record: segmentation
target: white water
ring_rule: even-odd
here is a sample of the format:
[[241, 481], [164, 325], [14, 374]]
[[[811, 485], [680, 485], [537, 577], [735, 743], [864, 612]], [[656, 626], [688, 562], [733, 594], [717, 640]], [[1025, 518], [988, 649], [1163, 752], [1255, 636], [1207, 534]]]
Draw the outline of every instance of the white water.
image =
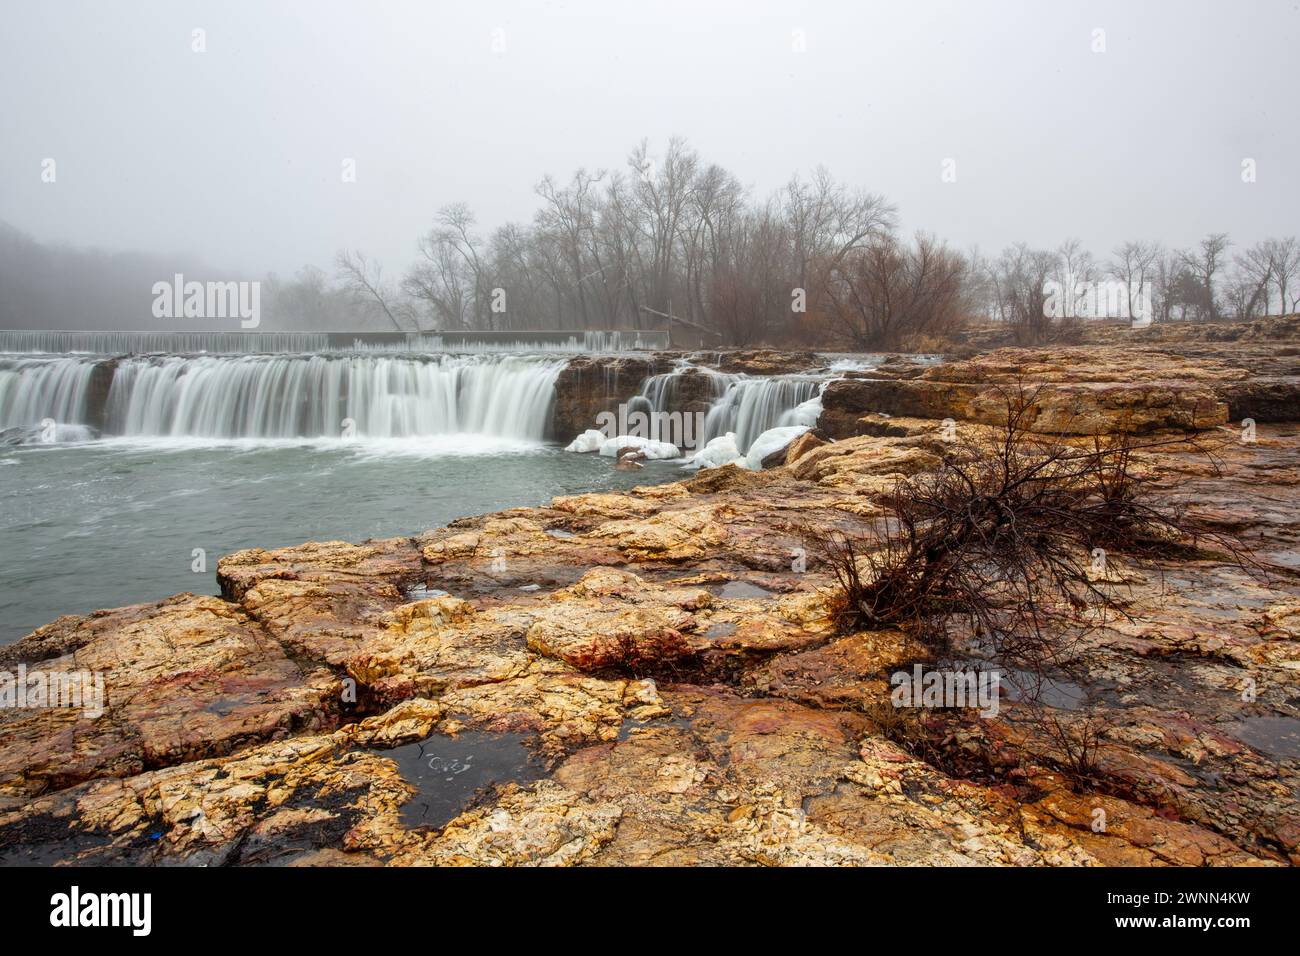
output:
[[786, 416], [798, 406], [818, 395], [821, 382], [814, 378], [782, 377], [737, 380], [728, 389], [726, 394], [714, 404], [706, 419], [706, 435], [711, 437], [732, 432], [736, 433], [736, 443], [741, 452], [747, 452], [756, 439], [769, 429], [788, 424]]
[[761, 377], [727, 374], [701, 368], [689, 372], [683, 369], [647, 378], [640, 395], [654, 412], [664, 412], [676, 409], [678, 389], [685, 374], [708, 376], [712, 391], [711, 406], [706, 415], [700, 445], [734, 432], [737, 449], [743, 455], [760, 435], [774, 427], [799, 424], [792, 416], [796, 407], [817, 397], [826, 376], [796, 375]]
[[[351, 438], [398, 441], [473, 435], [509, 443], [542, 441], [546, 438], [556, 379], [566, 360], [556, 355], [503, 352], [419, 356], [381, 350], [347, 354], [139, 355], [106, 360], [84, 355], [0, 355], [0, 429], [31, 428], [50, 418], [60, 425], [90, 425], [107, 437], [204, 441], [272, 441]], [[804, 413], [817, 396], [822, 377], [810, 375], [751, 377], [700, 369], [689, 373], [708, 382], [703, 399], [710, 403], [696, 447], [732, 432], [741, 455], [769, 428], [810, 423]], [[678, 409], [685, 368], [646, 379], [641, 394], [629, 402], [635, 411], [666, 412]], [[86, 433], [61, 429], [58, 438]]]
[[472, 434], [516, 441], [542, 441], [546, 436], [556, 378], [566, 362], [562, 359], [519, 355], [446, 355], [424, 358], [375, 354], [343, 356], [316, 355], [180, 356], [133, 357], [118, 360], [111, 366], [112, 378], [105, 409], [89, 408], [87, 391], [97, 362], [80, 357], [0, 359], [0, 428], [35, 425], [49, 417], [62, 424], [96, 421], [109, 436], [208, 440], [345, 438], [394, 439]]
[[78, 358], [0, 358], [0, 429], [16, 426], [33, 426], [48, 418], [61, 423], [81, 423], [85, 421], [88, 388], [97, 364], [94, 360]]

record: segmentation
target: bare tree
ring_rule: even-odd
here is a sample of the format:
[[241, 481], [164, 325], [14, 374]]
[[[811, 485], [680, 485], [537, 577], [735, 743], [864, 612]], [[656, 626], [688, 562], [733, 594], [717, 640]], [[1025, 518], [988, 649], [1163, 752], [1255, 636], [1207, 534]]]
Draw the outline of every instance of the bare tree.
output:
[[1273, 279], [1273, 258], [1265, 243], [1257, 243], [1237, 256], [1235, 260], [1235, 271], [1227, 284], [1227, 296], [1237, 318], [1249, 322], [1262, 314], [1268, 314], [1270, 289]]
[[[360, 251], [340, 250], [336, 256], [336, 271], [344, 286], [356, 301], [372, 303], [383, 313], [398, 331], [406, 331], [398, 316], [404, 312], [395, 295], [384, 280], [382, 266], [379, 262], [370, 260]], [[417, 323], [414, 330], [420, 331]]]
[[[849, 189], [836, 181], [824, 167], [817, 167], [810, 182], [805, 183], [796, 175], [784, 189], [784, 212], [791, 230], [798, 272], [796, 285], [807, 290], [826, 278], [842, 259], [871, 239], [891, 231], [896, 221], [896, 209], [879, 195]], [[819, 266], [815, 271], [810, 268], [814, 262]]]
[[1047, 282], [1058, 271], [1058, 256], [1051, 251], [1030, 249], [1026, 244], [1020, 243], [1005, 250], [990, 269], [989, 274], [993, 289], [997, 317], [1011, 326], [1016, 340], [1019, 344], [1040, 344], [1054, 337], [1055, 331], [1052, 316], [1048, 316], [1048, 303]]
[[[977, 253], [961, 257], [930, 236], [904, 242], [894, 236], [895, 208], [880, 196], [838, 183], [825, 168], [792, 179], [770, 197], [756, 199], [728, 170], [704, 162], [682, 139], [672, 139], [659, 154], [644, 140], [629, 153], [625, 170], [579, 170], [565, 180], [545, 175], [535, 188], [542, 204], [529, 223], [505, 225], [481, 238], [472, 211], [463, 202], [443, 206], [417, 245], [418, 257], [395, 292], [384, 283], [378, 266], [353, 253], [339, 263], [348, 288], [393, 323], [447, 329], [642, 328], [648, 314], [682, 316], [733, 345], [846, 342], [861, 348], [900, 347], [924, 337], [944, 337], [969, 315], [987, 315], [1008, 325], [1021, 345], [1075, 338], [1096, 300], [1083, 285], [1106, 275], [1127, 284], [1129, 315], [1139, 315], [1148, 283], [1154, 288], [1155, 318], [1218, 318], [1220, 300], [1247, 317], [1295, 306], [1300, 286], [1300, 250], [1295, 239], [1265, 241], [1229, 263], [1227, 236], [1212, 233], [1193, 251], [1167, 254], [1157, 243], [1132, 241], [1115, 248], [1110, 261], [1100, 265], [1078, 239], [1068, 239], [1053, 251], [1014, 244], [992, 262]], [[509, 313], [494, 310], [496, 289], [510, 289]], [[1048, 281], [1059, 283], [1059, 291], [1049, 298]]]
[[1090, 317], [1090, 302], [1085, 290], [1087, 285], [1096, 281], [1098, 269], [1092, 255], [1076, 237], [1064, 241], [1056, 250], [1054, 268], [1054, 277], [1059, 289], [1063, 315], [1059, 317], [1062, 324], [1071, 324], [1077, 319]]
[[1112, 252], [1113, 258], [1107, 265], [1107, 271], [1110, 276], [1125, 284], [1128, 298], [1129, 316], [1137, 316], [1141, 307], [1140, 300], [1143, 287], [1156, 281], [1157, 263], [1162, 254], [1161, 245], [1155, 242], [1127, 241]]
[[1214, 282], [1221, 269], [1226, 256], [1226, 251], [1232, 243], [1227, 233], [1212, 233], [1202, 240], [1196, 250], [1185, 251], [1180, 254], [1187, 269], [1200, 285], [1198, 310], [1202, 318], [1211, 321], [1217, 321], [1219, 317], [1216, 288]]
[[1300, 243], [1295, 236], [1282, 239], [1267, 239], [1263, 244], [1279, 300], [1279, 314], [1295, 312], [1300, 304]]
[[912, 337], [950, 332], [961, 318], [962, 284], [966, 268], [965, 259], [928, 235], [918, 234], [910, 247], [891, 235], [876, 236], [864, 247], [838, 259], [838, 264], [830, 269], [825, 285], [827, 304], [824, 314], [835, 330], [856, 349], [896, 348]]
[[566, 288], [571, 291], [577, 319], [585, 329], [593, 326], [600, 313], [598, 292], [594, 298], [588, 282], [603, 281], [604, 269], [595, 236], [597, 187], [606, 174], [602, 170], [590, 175], [585, 169], [578, 169], [567, 188], [559, 188], [551, 176], [545, 176], [535, 189], [547, 204], [536, 216], [535, 223], [538, 235], [555, 243], [560, 257], [568, 269]]

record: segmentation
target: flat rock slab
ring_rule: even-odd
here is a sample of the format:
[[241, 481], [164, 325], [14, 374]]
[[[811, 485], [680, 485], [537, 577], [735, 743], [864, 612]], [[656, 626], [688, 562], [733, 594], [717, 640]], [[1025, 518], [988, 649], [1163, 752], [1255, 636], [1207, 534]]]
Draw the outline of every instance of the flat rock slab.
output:
[[823, 394], [823, 411], [817, 426], [836, 440], [875, 430], [858, 426], [865, 416], [879, 415], [974, 422], [995, 425], [1005, 422], [1009, 398], [1023, 392], [1031, 400], [1026, 425], [1032, 431], [1048, 434], [1098, 435], [1119, 432], [1142, 433], [1163, 430], [1202, 430], [1227, 423], [1229, 408], [1216, 392], [1209, 369], [1202, 369], [1203, 375], [1188, 375], [1188, 368], [1174, 368], [1166, 357], [1152, 352], [1150, 364], [1138, 363], [1126, 352], [1124, 365], [1071, 365], [1069, 354], [1041, 362], [1003, 360], [1001, 352], [971, 360], [936, 367], [913, 379], [852, 378], [830, 382]]
[[329, 721], [336, 683], [327, 671], [306, 671], [239, 608], [218, 598], [183, 595], [162, 602], [135, 606], [81, 618], [65, 617], [37, 631], [7, 653], [29, 659], [28, 670], [58, 673], [86, 671], [102, 675], [105, 697], [102, 716], [89, 717], [81, 709], [0, 709], [0, 794], [29, 795], [96, 777], [128, 776], [149, 768], [231, 751], [241, 746], [307, 730]]

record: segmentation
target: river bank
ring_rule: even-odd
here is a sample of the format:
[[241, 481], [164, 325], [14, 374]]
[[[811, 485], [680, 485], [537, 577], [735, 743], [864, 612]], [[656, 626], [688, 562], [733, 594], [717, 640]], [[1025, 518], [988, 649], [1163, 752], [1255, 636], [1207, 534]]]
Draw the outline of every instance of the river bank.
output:
[[[710, 468], [677, 482], [555, 497], [549, 504], [454, 520], [434, 530], [353, 544], [336, 541], [226, 555], [215, 567], [221, 595], [191, 595], [55, 621], [0, 652], [0, 667], [104, 672], [109, 700], [100, 720], [53, 709], [0, 711], [0, 851], [7, 861], [250, 864], [790, 864], [1237, 865], [1300, 861], [1300, 708], [1296, 705], [1300, 666], [1300, 436], [1283, 342], [1267, 368], [1227, 344], [1200, 359], [1158, 349], [1039, 354], [1013, 350], [935, 366], [903, 359], [844, 374], [824, 392], [820, 439], [797, 443], [776, 469]], [[1083, 709], [1106, 715], [1099, 784], [1071, 779], [1030, 713], [1009, 697], [994, 717], [958, 724], [940, 750], [920, 755], [889, 736], [875, 705], [888, 699], [891, 673], [927, 659], [927, 650], [896, 630], [837, 633], [828, 617], [829, 570], [806, 560], [806, 528], [837, 529], [871, 540], [895, 481], [939, 466], [945, 420], [973, 426], [987, 419], [990, 385], [1026, 379], [1048, 385], [1035, 426], [1047, 433], [1221, 433], [1222, 469], [1173, 449], [1142, 457], [1161, 495], [1242, 536], [1268, 572], [1260, 577], [1217, 557], [1113, 561], [1127, 585], [1126, 617], [1089, 632], [1080, 683], [1060, 686], [1052, 704], [1063, 721]], [[1238, 415], [1256, 419], [1247, 441]]]

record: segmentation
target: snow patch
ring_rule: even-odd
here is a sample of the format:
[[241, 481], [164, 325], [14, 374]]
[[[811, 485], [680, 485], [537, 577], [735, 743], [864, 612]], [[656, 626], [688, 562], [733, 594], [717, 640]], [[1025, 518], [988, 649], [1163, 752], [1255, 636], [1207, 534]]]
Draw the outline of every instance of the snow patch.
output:
[[599, 455], [606, 457], [616, 457], [621, 449], [631, 447], [639, 449], [645, 458], [651, 460], [669, 459], [680, 457], [681, 453], [677, 446], [671, 443], [648, 439], [637, 436], [623, 435], [612, 438], [604, 439], [599, 448]]
[[802, 426], [808, 429], [815, 427], [823, 409], [821, 394], [800, 404], [782, 414], [779, 425], [784, 426]]
[[734, 463], [746, 468], [745, 457], [740, 453], [736, 443], [736, 434], [728, 431], [725, 435], [712, 439], [694, 456], [686, 463], [687, 467], [699, 469], [717, 467]]
[[747, 453], [745, 467], [751, 470], [761, 470], [764, 458], [784, 448], [795, 439], [810, 430], [811, 426], [805, 425], [791, 425], [769, 429], [762, 433], [754, 442]]
[[606, 438], [600, 430], [588, 429], [578, 436], [564, 450], [568, 452], [587, 453], [599, 451]]

